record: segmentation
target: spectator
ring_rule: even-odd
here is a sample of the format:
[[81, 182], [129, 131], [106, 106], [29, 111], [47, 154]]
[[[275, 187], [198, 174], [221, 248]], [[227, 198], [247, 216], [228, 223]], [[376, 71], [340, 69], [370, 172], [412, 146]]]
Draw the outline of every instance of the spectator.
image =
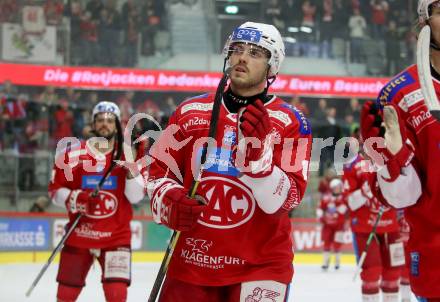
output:
[[138, 49], [140, 30], [140, 18], [139, 13], [137, 9], [132, 0], [130, 0], [126, 3], [133, 3], [131, 9], [128, 9], [128, 14], [124, 30], [125, 47], [124, 66], [132, 67], [136, 65], [138, 56], [137, 49]]
[[47, 25], [56, 25], [54, 26], [61, 24], [62, 18], [63, 17], [64, 5], [62, 1], [60, 0], [46, 0], [46, 2], [44, 6], [44, 11]]
[[18, 148], [18, 139], [23, 131], [23, 127], [26, 116], [25, 103], [25, 96], [18, 97], [12, 94], [13, 89], [11, 84], [5, 83], [4, 90], [0, 99], [0, 106], [1, 118], [3, 126], [4, 135], [3, 140], [4, 141], [3, 146], [5, 148]]
[[82, 11], [81, 2], [78, 0], [69, 0], [68, 4], [66, 5], [65, 14], [70, 20], [70, 35], [71, 47], [70, 51], [71, 55], [70, 60], [71, 60], [71, 64], [76, 65], [80, 65], [82, 58], [82, 45], [80, 23], [81, 25]]
[[111, 6], [113, 5], [109, 5], [101, 10], [101, 16], [98, 28], [99, 34], [99, 41], [101, 52], [101, 62], [103, 65], [112, 66], [116, 65], [117, 60], [116, 51], [118, 47], [119, 41], [119, 16], [116, 10]]
[[86, 6], [86, 11], [89, 11], [91, 14], [91, 19], [94, 21], [99, 21], [101, 15], [101, 11], [104, 7], [104, 6], [101, 0], [89, 0], [89, 1]]
[[329, 107], [326, 112], [326, 118], [320, 132], [321, 136], [324, 140], [327, 139], [332, 139], [332, 145], [327, 147], [323, 148], [321, 152], [321, 157], [319, 171], [319, 175], [322, 176], [324, 170], [331, 166], [334, 162], [334, 152], [337, 141], [342, 137], [342, 133], [341, 128], [339, 124], [336, 119], [337, 111], [335, 107]]
[[46, 211], [50, 204], [49, 198], [46, 196], [39, 196], [35, 202], [34, 202], [29, 210], [29, 212], [34, 213], [41, 213]]
[[133, 115], [134, 111], [133, 104], [134, 92], [132, 91], [127, 91], [117, 99], [117, 103], [120, 109], [121, 113], [121, 125], [122, 129], [124, 129], [130, 118]]
[[372, 37], [375, 39], [384, 39], [385, 30], [387, 22], [388, 4], [386, 0], [371, 0], [370, 5], [371, 5], [372, 17], [371, 24], [372, 22]]
[[1, 1], [0, 2], [0, 23], [9, 22], [16, 22], [18, 18], [19, 7], [18, 6], [17, 0], [3, 0]]
[[333, 0], [323, 0], [323, 9], [321, 22], [320, 27], [320, 38], [321, 42], [320, 49], [320, 57], [329, 58], [333, 57], [332, 49], [332, 45], [333, 35], [335, 31], [334, 25], [333, 8]]
[[142, 55], [154, 55], [155, 51], [154, 40], [157, 30], [161, 27], [161, 17], [163, 14], [162, 6], [154, 1], [152, 0], [145, 0], [144, 4], [142, 7], [140, 18], [141, 18], [142, 42], [143, 40], [142, 51]]
[[82, 54], [82, 58], [81, 63], [84, 65], [96, 65], [99, 61], [99, 46], [98, 41], [97, 22], [92, 19], [92, 15], [90, 11], [86, 11], [83, 15], [80, 22], [81, 36]]
[[69, 102], [65, 99], [60, 99], [59, 102], [60, 106], [55, 112], [53, 117], [55, 125], [54, 130], [54, 135], [53, 135], [55, 143], [56, 143], [60, 140], [65, 137], [72, 137], [73, 133], [72, 128], [73, 130], [73, 124], [74, 122], [73, 117], [73, 113], [69, 109]]
[[282, 12], [282, 8], [279, 2], [279, 0], [269, 0], [266, 7], [264, 11], [265, 19], [267, 23], [272, 24], [278, 28], [281, 32], [285, 32], [285, 24], [283, 18]]
[[29, 191], [35, 189], [35, 159], [34, 154], [38, 147], [38, 142], [41, 137], [41, 133], [37, 127], [36, 122], [28, 120], [24, 128], [23, 134], [19, 138], [19, 144], [18, 146], [20, 155], [18, 165], [18, 176], [19, 174], [18, 184], [19, 188], [24, 191]]
[[312, 124], [316, 124], [318, 125], [322, 123], [326, 118], [327, 103], [326, 99], [322, 99], [324, 98], [318, 100], [318, 107], [317, 109], [312, 111], [312, 120], [313, 120]]
[[359, 9], [353, 10], [353, 15], [349, 18], [348, 26], [350, 30], [351, 48], [351, 62], [356, 63], [361, 63], [364, 61], [362, 47], [363, 40], [365, 39], [365, 33], [367, 26], [365, 19], [361, 14]]
[[359, 101], [357, 98], [351, 98], [349, 103], [349, 107], [345, 109], [345, 115], [353, 115], [353, 117], [355, 121], [359, 121], [361, 108]]
[[392, 75], [396, 74], [396, 73], [399, 68], [399, 63], [401, 59], [401, 55], [400, 38], [399, 34], [397, 31], [397, 25], [395, 21], [391, 20], [389, 22], [387, 31], [385, 36], [387, 65], [387, 74]]

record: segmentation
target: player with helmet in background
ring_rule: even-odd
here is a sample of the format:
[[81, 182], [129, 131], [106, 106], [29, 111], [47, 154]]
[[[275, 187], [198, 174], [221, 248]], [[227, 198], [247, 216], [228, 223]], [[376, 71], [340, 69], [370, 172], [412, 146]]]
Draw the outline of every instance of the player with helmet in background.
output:
[[347, 206], [343, 194], [343, 182], [338, 178], [333, 178], [329, 184], [330, 194], [324, 194], [321, 199], [317, 209], [317, 217], [322, 225], [321, 234], [321, 238], [324, 244], [323, 253], [323, 262], [322, 269], [326, 271], [329, 267], [330, 259], [330, 254], [332, 247], [335, 255], [335, 269], [339, 269], [340, 265], [340, 248], [343, 242], [344, 228], [346, 218]]
[[428, 67], [423, 64], [412, 65], [401, 72], [383, 87], [376, 102], [367, 102], [362, 109], [361, 118], [362, 139], [384, 137], [384, 144], [365, 149], [378, 167], [374, 193], [383, 202], [396, 208], [404, 209], [405, 218], [409, 226], [409, 237], [406, 248], [407, 266], [409, 270], [411, 290], [418, 296], [420, 301], [440, 301], [440, 262], [438, 258], [440, 254], [440, 220], [437, 215], [440, 211], [440, 176], [438, 161], [440, 157], [440, 125], [427, 106], [433, 103], [438, 105], [438, 99], [425, 99], [427, 83], [433, 87], [438, 96], [440, 91], [440, 0], [418, 0], [419, 24], [422, 30], [430, 28], [431, 32], [426, 44], [427, 52], [419, 59], [426, 60]]
[[[116, 159], [114, 154], [123, 143], [119, 108], [115, 103], [103, 101], [97, 104], [94, 108], [92, 114], [92, 127], [96, 137], [91, 138], [84, 142], [73, 143], [67, 148], [57, 154], [52, 177], [49, 187], [49, 193], [54, 204], [67, 208], [70, 225], [78, 215], [82, 215], [81, 219], [66, 242], [61, 252], [59, 268], [57, 278], [58, 285], [57, 302], [70, 302], [76, 300], [85, 284], [85, 279], [95, 258], [97, 259], [102, 269], [102, 281], [106, 302], [122, 302], [127, 300], [127, 289], [131, 281], [131, 237], [130, 222], [132, 218], [132, 209], [131, 204], [137, 203], [142, 200], [145, 195], [145, 185], [141, 174], [133, 175], [125, 168], [119, 165], [111, 166], [112, 161]], [[111, 167], [113, 168], [109, 173], [97, 194], [93, 194], [104, 173]], [[66, 173], [66, 166], [62, 165], [60, 159], [72, 170]]]
[[[181, 232], [170, 263], [159, 301], [223, 301], [255, 301], [264, 298], [279, 302], [286, 300], [293, 274], [292, 260], [293, 256], [289, 212], [300, 203], [306, 188], [311, 145], [311, 126], [301, 111], [275, 96], [267, 94], [269, 87], [276, 78], [285, 55], [282, 37], [274, 26], [260, 23], [246, 22], [234, 30], [224, 46], [225, 70], [230, 70], [230, 84], [223, 92], [217, 124], [217, 133], [209, 145], [207, 159], [208, 166], [203, 171], [197, 194], [206, 204], [188, 196], [188, 189], [193, 181], [192, 167], [197, 169], [203, 143], [207, 137], [214, 100], [214, 94], [207, 94], [188, 99], [179, 106], [171, 117], [167, 129], [177, 125], [175, 135], [162, 135], [152, 147], [151, 153], [157, 160], [150, 164], [148, 192], [155, 221]], [[167, 142], [173, 163], [163, 161], [155, 155]], [[181, 148], [173, 148], [170, 138], [181, 144]]]
[[[350, 225], [353, 235], [353, 244], [358, 263], [359, 262], [361, 253], [366, 250], [367, 252], [365, 259], [361, 266], [362, 270], [360, 275], [362, 282], [361, 289], [363, 302], [375, 302], [381, 301], [380, 296], [380, 292], [382, 292], [382, 302], [399, 302], [399, 284], [402, 266], [404, 264], [403, 249], [403, 244], [400, 240], [399, 226], [398, 224], [396, 210], [382, 205], [371, 192], [370, 183], [370, 179], [375, 176], [375, 172], [370, 172], [369, 162], [364, 159], [363, 155], [359, 154], [352, 159], [352, 161], [344, 164], [343, 174], [344, 190], [344, 194], [346, 198], [349, 210]], [[369, 236], [373, 229], [377, 220], [374, 237], [367, 249], [366, 248]], [[379, 211], [383, 211], [382, 215]]]

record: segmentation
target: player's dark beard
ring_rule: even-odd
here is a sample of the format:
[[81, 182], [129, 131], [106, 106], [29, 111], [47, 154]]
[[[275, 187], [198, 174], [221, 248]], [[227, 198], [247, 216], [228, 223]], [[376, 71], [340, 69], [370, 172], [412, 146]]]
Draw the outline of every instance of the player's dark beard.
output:
[[115, 137], [116, 131], [114, 131], [106, 135], [100, 133], [102, 132], [98, 130], [96, 130], [94, 131], [96, 136], [98, 137], [102, 137], [108, 140], [110, 140]]

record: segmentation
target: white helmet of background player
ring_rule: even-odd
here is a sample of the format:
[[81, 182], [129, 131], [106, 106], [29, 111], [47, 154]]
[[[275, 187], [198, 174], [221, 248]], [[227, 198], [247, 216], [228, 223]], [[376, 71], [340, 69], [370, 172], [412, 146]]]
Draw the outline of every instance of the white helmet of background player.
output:
[[330, 189], [333, 195], [337, 195], [341, 194], [343, 189], [343, 185], [342, 181], [338, 178], [334, 178], [336, 179], [331, 180], [329, 184]]
[[118, 121], [120, 122], [121, 118], [121, 115], [119, 107], [115, 104], [116, 103], [106, 101], [102, 101], [95, 105], [95, 106], [92, 112], [92, 120], [94, 121], [97, 114], [102, 113], [112, 113], [116, 116]]
[[269, 77], [275, 77], [278, 73], [285, 56], [285, 47], [281, 36], [278, 30], [272, 25], [260, 23], [246, 22], [245, 23], [236, 28], [227, 40], [223, 49], [223, 54], [227, 60], [229, 57], [229, 51], [232, 44], [241, 42], [253, 44], [261, 47], [269, 51], [270, 55], [269, 61], [268, 63], [270, 67], [269, 73]]
[[418, 10], [417, 8], [419, 18], [419, 22], [422, 23], [426, 22], [429, 19], [430, 15], [430, 8], [431, 4], [435, 3], [435, 4], [440, 6], [440, 1], [438, 0], [419, 0], [418, 3]]

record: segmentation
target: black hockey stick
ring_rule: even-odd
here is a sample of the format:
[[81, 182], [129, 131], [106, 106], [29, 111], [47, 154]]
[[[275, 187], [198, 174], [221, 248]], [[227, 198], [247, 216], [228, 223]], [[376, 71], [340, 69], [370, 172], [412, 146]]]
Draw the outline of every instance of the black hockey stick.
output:
[[[180, 235], [180, 231], [173, 231], [163, 259], [148, 299], [148, 302], [155, 302], [160, 292], [162, 284], [168, 269], [168, 266], [172, 256]], [[222, 96], [229, 77], [230, 70], [229, 68], [224, 72], [217, 89], [215, 95], [208, 135], [209, 138], [214, 138], [217, 130], [217, 124]], [[208, 145], [209, 144], [205, 143], [202, 150], [200, 167], [197, 176], [193, 181], [192, 185], [189, 191], [189, 196], [193, 198], [196, 194], [197, 188], [201, 180], [201, 176], [204, 169], [204, 165], [206, 161]]]
[[[34, 280], [30, 287], [26, 292], [26, 297], [29, 297], [36, 286], [52, 262], [55, 257], [64, 246], [65, 243], [71, 234], [78, 224], [80, 220], [83, 216], [83, 214], [78, 214], [75, 219], [61, 239], [42, 268], [37, 276]], [[112, 153], [112, 160], [110, 166], [103, 176], [95, 189], [91, 195], [96, 196], [101, 189], [105, 181], [110, 174], [110, 173], [116, 165], [116, 160], [120, 159], [122, 152], [122, 136], [118, 135], [118, 143], [116, 155], [114, 157], [114, 152]], [[120, 133], [121, 128], [119, 123], [118, 128], [118, 133]]]
[[361, 269], [367, 255], [368, 250], [373, 238], [376, 234], [376, 229], [379, 222], [382, 216], [384, 211], [384, 207], [382, 206], [381, 206], [375, 222], [367, 240], [366, 246], [365, 247], [358, 262], [355, 273], [353, 277], [353, 281], [355, 281]]
[[431, 30], [429, 25], [425, 25], [420, 32], [418, 37], [417, 48], [417, 67], [419, 79], [420, 84], [422, 93], [426, 104], [432, 116], [434, 116], [440, 122], [440, 105], [435, 91], [431, 74], [430, 52], [431, 34]]

